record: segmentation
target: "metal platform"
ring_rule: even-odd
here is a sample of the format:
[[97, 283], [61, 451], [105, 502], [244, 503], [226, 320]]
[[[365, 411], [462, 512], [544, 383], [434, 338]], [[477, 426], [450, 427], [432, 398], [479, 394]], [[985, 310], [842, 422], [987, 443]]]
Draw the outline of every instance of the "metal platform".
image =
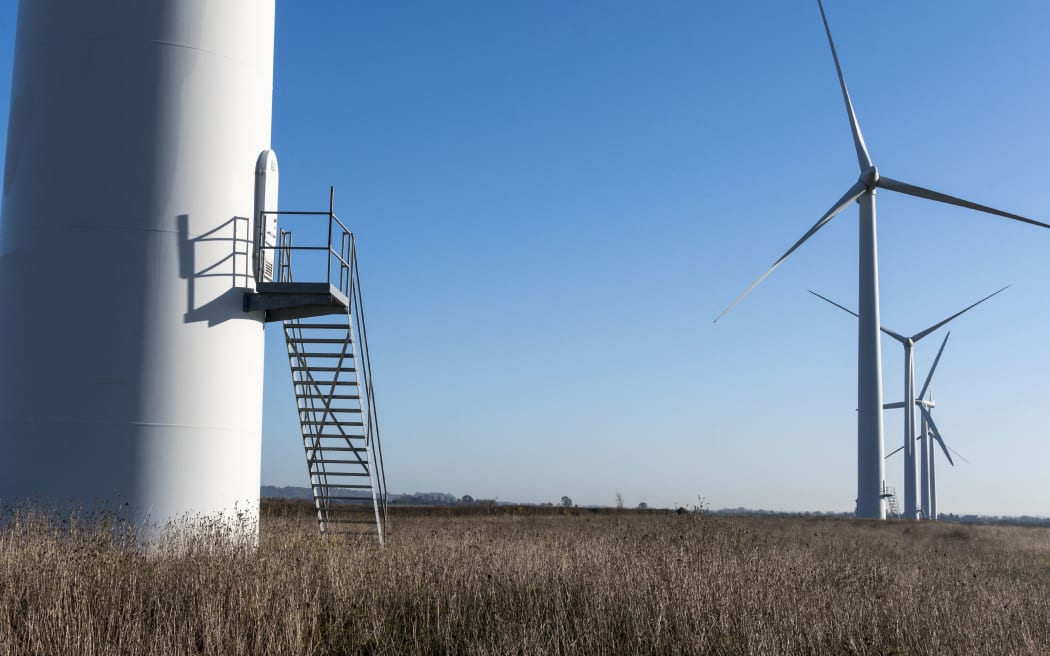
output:
[[349, 298], [335, 284], [327, 282], [258, 282], [256, 292], [246, 292], [244, 298], [244, 312], [263, 311], [266, 322], [280, 321], [336, 314], [346, 314], [349, 307]]

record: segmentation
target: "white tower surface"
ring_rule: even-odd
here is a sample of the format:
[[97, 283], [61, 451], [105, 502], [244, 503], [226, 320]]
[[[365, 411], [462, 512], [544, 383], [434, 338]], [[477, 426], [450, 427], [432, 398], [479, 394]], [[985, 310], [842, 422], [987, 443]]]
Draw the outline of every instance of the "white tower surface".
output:
[[262, 313], [242, 311], [244, 290], [253, 288], [250, 248], [257, 158], [270, 144], [275, 0], [22, 0], [19, 10], [0, 229], [0, 384], [0, 503], [28, 500], [60, 506], [125, 507], [132, 521], [158, 523], [184, 516], [258, 512], [264, 351]]

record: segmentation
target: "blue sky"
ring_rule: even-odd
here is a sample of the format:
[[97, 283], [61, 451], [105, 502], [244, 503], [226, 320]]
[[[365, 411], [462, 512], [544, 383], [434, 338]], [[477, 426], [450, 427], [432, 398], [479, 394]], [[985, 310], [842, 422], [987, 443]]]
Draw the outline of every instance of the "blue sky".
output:
[[[741, 506], [789, 510], [852, 510], [856, 484], [856, 329], [852, 319], [807, 295], [808, 287], [855, 307], [857, 210], [847, 209], [717, 325], [711, 320], [808, 228], [857, 178], [855, 156], [816, 2], [294, 2], [278, 1], [272, 142], [282, 163], [281, 204], [286, 209], [322, 209], [334, 184], [337, 211], [357, 233], [390, 488], [394, 492], [439, 491], [508, 500], [612, 504], [619, 491], [627, 504]], [[914, 333], [1008, 283], [1014, 287], [956, 322], [934, 385], [938, 426], [969, 462], [938, 469], [940, 511], [1050, 515], [1045, 466], [1050, 460], [1050, 354], [1044, 338], [1050, 331], [1050, 231], [880, 191], [878, 207], [882, 322], [901, 333]], [[1050, 96], [1050, 6], [1043, 2], [952, 2], [863, 4], [828, 0], [828, 16], [861, 125], [874, 161], [887, 176], [1050, 221], [1048, 100]], [[307, 479], [280, 330], [267, 328], [263, 482], [304, 486]], [[0, 2], [0, 130], [6, 130], [15, 1]], [[896, 401], [902, 390], [901, 347], [884, 339], [884, 396]], [[916, 371], [924, 377], [940, 336], [918, 345]], [[886, 415], [887, 451], [902, 441], [900, 412]], [[888, 483], [901, 487], [901, 461], [887, 464]]]

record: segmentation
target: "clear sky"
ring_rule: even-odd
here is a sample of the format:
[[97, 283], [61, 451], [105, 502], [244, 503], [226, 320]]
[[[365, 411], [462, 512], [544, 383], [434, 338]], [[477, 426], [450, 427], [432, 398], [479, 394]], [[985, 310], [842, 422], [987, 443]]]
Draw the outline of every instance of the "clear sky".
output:
[[[856, 327], [853, 319], [805, 293], [810, 288], [856, 306], [857, 211], [848, 208], [717, 325], [712, 319], [796, 240], [857, 178], [856, 158], [816, 2], [443, 1], [427, 3], [278, 0], [272, 141], [281, 161], [281, 204], [284, 209], [323, 209], [334, 184], [337, 211], [357, 233], [390, 491], [440, 491], [506, 500], [612, 504], [618, 491], [627, 504], [693, 504], [699, 495], [713, 507], [852, 511], [856, 488]], [[934, 386], [937, 422], [948, 442], [970, 461], [937, 462], [941, 512], [1050, 515], [1050, 381], [1050, 231], [882, 191], [878, 197], [882, 323], [899, 332], [913, 334], [1007, 283], [1014, 287], [955, 322]], [[827, 3], [828, 17], [872, 159], [885, 175], [1050, 222], [1048, 101], [1050, 94], [1050, 4], [1043, 2]], [[281, 330], [267, 327], [263, 483], [308, 484]], [[0, 0], [0, 140], [5, 142], [16, 2]], [[902, 394], [901, 347], [885, 339], [884, 397], [896, 401]], [[943, 332], [918, 344], [915, 372], [923, 378]], [[887, 452], [903, 441], [898, 411], [886, 413]], [[899, 454], [887, 466], [888, 484], [903, 488]]]

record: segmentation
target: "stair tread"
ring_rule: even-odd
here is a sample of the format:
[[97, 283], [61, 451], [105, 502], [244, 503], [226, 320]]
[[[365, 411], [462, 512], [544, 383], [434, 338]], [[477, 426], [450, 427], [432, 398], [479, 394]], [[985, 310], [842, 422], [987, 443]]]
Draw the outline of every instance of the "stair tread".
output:
[[[354, 502], [363, 503], [368, 502], [372, 502], [372, 497], [370, 496], [355, 497], [347, 496], [326, 496], [318, 498], [321, 500], [333, 501]], [[343, 503], [342, 504], [338, 504], [334, 507], [349, 507], [349, 503]]]
[[299, 358], [338, 358], [353, 359], [354, 357], [353, 353], [349, 352], [294, 352], [294, 357]]
[[[341, 489], [364, 489], [371, 490], [372, 486], [363, 484], [359, 485], [355, 484], [327, 483], [311, 483], [311, 487], [330, 489], [334, 488]], [[329, 498], [338, 498], [336, 497], [326, 497]]]
[[[351, 472], [329, 471], [325, 471], [323, 472], [311, 472], [311, 475], [315, 476], [332, 477], [369, 477], [370, 473], [366, 471], [362, 472]], [[345, 487], [347, 486], [339, 485], [339, 487]], [[368, 488], [372, 488], [369, 484]]]
[[298, 385], [311, 386], [315, 385], [319, 386], [326, 385], [330, 386], [335, 385], [354, 386], [358, 385], [357, 381], [325, 380], [309, 380], [295, 381], [293, 378], [293, 385]]
[[305, 330], [309, 329], [330, 330], [340, 329], [345, 330], [349, 328], [349, 324], [314, 323], [299, 323], [291, 326], [285, 324], [285, 330], [296, 330], [301, 329]]
[[[336, 432], [338, 433], [324, 432], [303, 432], [302, 437], [317, 440], [351, 440], [357, 442], [367, 439], [362, 435], [348, 435], [348, 433]], [[318, 443], [316, 448], [322, 449], [326, 447], [322, 444]]]
[[308, 458], [307, 461], [308, 465], [319, 464], [348, 464], [367, 465], [369, 461], [361, 460], [337, 459], [312, 459]]
[[[299, 424], [305, 426], [355, 426], [355, 427], [364, 425], [364, 421], [333, 421], [327, 419], [323, 420], [315, 420], [299, 421]], [[314, 410], [318, 412], [322, 412], [325, 410]]]
[[325, 366], [301, 365], [297, 366], [291, 366], [291, 371], [295, 372], [300, 371], [331, 372], [355, 372], [357, 371], [355, 367]]

